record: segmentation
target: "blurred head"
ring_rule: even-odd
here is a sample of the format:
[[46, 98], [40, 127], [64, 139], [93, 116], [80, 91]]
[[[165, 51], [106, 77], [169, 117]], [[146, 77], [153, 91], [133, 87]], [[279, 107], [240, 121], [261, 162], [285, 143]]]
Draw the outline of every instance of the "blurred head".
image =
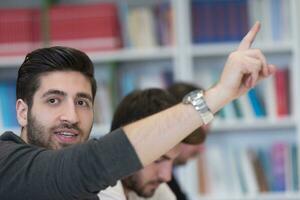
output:
[[[174, 162], [176, 165], [180, 165], [184, 164], [190, 159], [194, 157], [198, 154], [201, 149], [201, 144], [205, 141], [206, 137], [209, 127], [207, 126], [202, 126], [197, 129], [187, 137], [184, 139], [180, 145], [180, 152]], [[180, 103], [185, 95], [192, 91], [199, 89], [203, 89], [200, 87], [196, 87], [198, 86], [189, 83], [179, 82], [170, 86], [167, 90], [175, 97], [176, 101], [176, 103]]]
[[27, 143], [53, 149], [57, 149], [66, 146], [85, 141], [89, 136], [91, 130], [93, 119], [93, 102], [96, 91], [96, 82], [94, 78], [94, 70], [92, 62], [85, 53], [75, 49], [63, 47], [49, 47], [35, 50], [27, 55], [18, 72], [17, 85], [17, 100], [16, 105], [18, 122], [22, 128], [21, 136]]
[[[201, 152], [203, 148], [202, 143], [196, 144], [190, 144], [182, 142], [179, 147], [180, 149], [180, 151], [177, 157], [175, 158], [174, 163], [176, 165], [183, 165], [187, 163], [190, 159], [194, 158]], [[208, 129], [206, 126], [205, 129]], [[207, 130], [206, 130], [207, 132], [209, 131]]]
[[[132, 92], [123, 99], [118, 106], [114, 115], [111, 130], [113, 130], [151, 115], [161, 111], [175, 105], [175, 100], [173, 96], [166, 91], [159, 89], [148, 89], [146, 90], [140, 90]], [[173, 161], [178, 154], [178, 146], [176, 146], [157, 160], [143, 169], [137, 172], [130, 176], [123, 179], [122, 182], [125, 190], [130, 190], [136, 192], [139, 196], [146, 197], [151, 197], [160, 183], [169, 181], [171, 178], [171, 176]]]

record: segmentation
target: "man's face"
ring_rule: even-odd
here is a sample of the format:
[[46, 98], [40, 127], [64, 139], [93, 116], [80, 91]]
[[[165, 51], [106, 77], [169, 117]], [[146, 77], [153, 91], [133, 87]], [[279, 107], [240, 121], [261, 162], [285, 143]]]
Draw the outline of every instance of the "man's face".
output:
[[127, 189], [133, 191], [137, 194], [142, 197], [149, 197], [153, 196], [154, 193], [157, 188], [161, 183], [170, 181], [171, 180], [171, 176], [173, 163], [174, 158], [178, 155], [179, 151], [179, 146], [176, 146], [157, 160], [151, 164], [147, 166], [141, 170], [126, 178], [122, 180], [123, 186]]
[[27, 126], [24, 127], [27, 143], [52, 149], [59, 149], [63, 147], [83, 142], [88, 139], [92, 127], [93, 117], [93, 103], [92, 98], [91, 85], [89, 81], [85, 76], [78, 72], [70, 71], [65, 72], [51, 72], [41, 76], [40, 79], [40, 86], [33, 97], [33, 104], [31, 109], [29, 109], [28, 114]]

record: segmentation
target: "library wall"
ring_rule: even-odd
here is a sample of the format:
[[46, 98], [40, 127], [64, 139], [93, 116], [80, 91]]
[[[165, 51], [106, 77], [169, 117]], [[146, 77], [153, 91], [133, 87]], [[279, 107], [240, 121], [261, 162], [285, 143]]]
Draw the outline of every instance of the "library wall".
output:
[[26, 53], [36, 48], [54, 45], [64, 45], [81, 49], [89, 55], [94, 63], [98, 89], [95, 104], [95, 121], [91, 137], [98, 137], [108, 132], [114, 109], [120, 100], [132, 90], [153, 87], [164, 88], [176, 81], [186, 81], [195, 83], [207, 89], [217, 82], [229, 54], [237, 48], [239, 42], [252, 24], [257, 20], [261, 21], [262, 27], [252, 47], [261, 49], [270, 63], [277, 65], [278, 69], [274, 76], [262, 82], [242, 97], [223, 108], [217, 115], [211, 126], [211, 132], [200, 156], [183, 167], [177, 168], [176, 173], [183, 187], [191, 199], [288, 199], [299, 199], [299, 160], [298, 147], [300, 143], [300, 111], [299, 100], [300, 32], [299, 13], [300, 3], [296, 0], [160, 0], [126, 1], [120, 0], [105, 1], [101, 0], [67, 0], [55, 1], [47, 8], [43, 7], [48, 1], [28, 1], [25, 6], [21, 0], [0, 2], [0, 30], [0, 54], [0, 130], [17, 129], [13, 111], [10, 116], [2, 114], [13, 108], [15, 80], [18, 68], [22, 62]]

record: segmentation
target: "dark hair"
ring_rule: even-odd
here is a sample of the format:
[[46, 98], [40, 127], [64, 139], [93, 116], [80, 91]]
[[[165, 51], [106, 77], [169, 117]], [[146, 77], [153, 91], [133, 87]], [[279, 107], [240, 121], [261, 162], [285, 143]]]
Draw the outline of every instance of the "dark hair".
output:
[[120, 103], [117, 108], [114, 115], [111, 127], [111, 130], [114, 130], [118, 128], [156, 113], [168, 108], [176, 104], [176, 102], [174, 98], [171, 94], [164, 90], [155, 88], [150, 89], [142, 90], [136, 90], [127, 95]]
[[18, 74], [16, 92], [17, 99], [23, 99], [28, 105], [30, 109], [33, 103], [33, 97], [40, 85], [40, 76], [49, 72], [60, 71], [76, 71], [81, 73], [88, 78], [91, 84], [93, 99], [94, 99], [96, 93], [97, 87], [96, 82], [94, 78], [94, 68], [92, 62], [86, 54], [78, 50], [72, 48], [56, 46], [55, 47], [43, 48], [35, 50], [27, 55], [23, 63], [19, 69]]
[[201, 87], [194, 85], [190, 83], [180, 82], [178, 82], [173, 84], [169, 87], [167, 89], [176, 99], [177, 103], [181, 102], [184, 96], [190, 92], [198, 89], [202, 89]]

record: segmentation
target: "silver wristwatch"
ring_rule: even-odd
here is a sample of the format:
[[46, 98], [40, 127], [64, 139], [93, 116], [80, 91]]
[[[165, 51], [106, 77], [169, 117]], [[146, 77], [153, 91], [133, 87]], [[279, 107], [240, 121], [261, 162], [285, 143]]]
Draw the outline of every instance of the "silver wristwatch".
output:
[[186, 95], [185, 96], [182, 101], [185, 104], [189, 104], [193, 105], [196, 110], [200, 115], [200, 116], [202, 119], [204, 124], [208, 124], [209, 123], [213, 120], [214, 116], [213, 114], [208, 107], [203, 97], [204, 93], [202, 90], [196, 90], [191, 92]]

